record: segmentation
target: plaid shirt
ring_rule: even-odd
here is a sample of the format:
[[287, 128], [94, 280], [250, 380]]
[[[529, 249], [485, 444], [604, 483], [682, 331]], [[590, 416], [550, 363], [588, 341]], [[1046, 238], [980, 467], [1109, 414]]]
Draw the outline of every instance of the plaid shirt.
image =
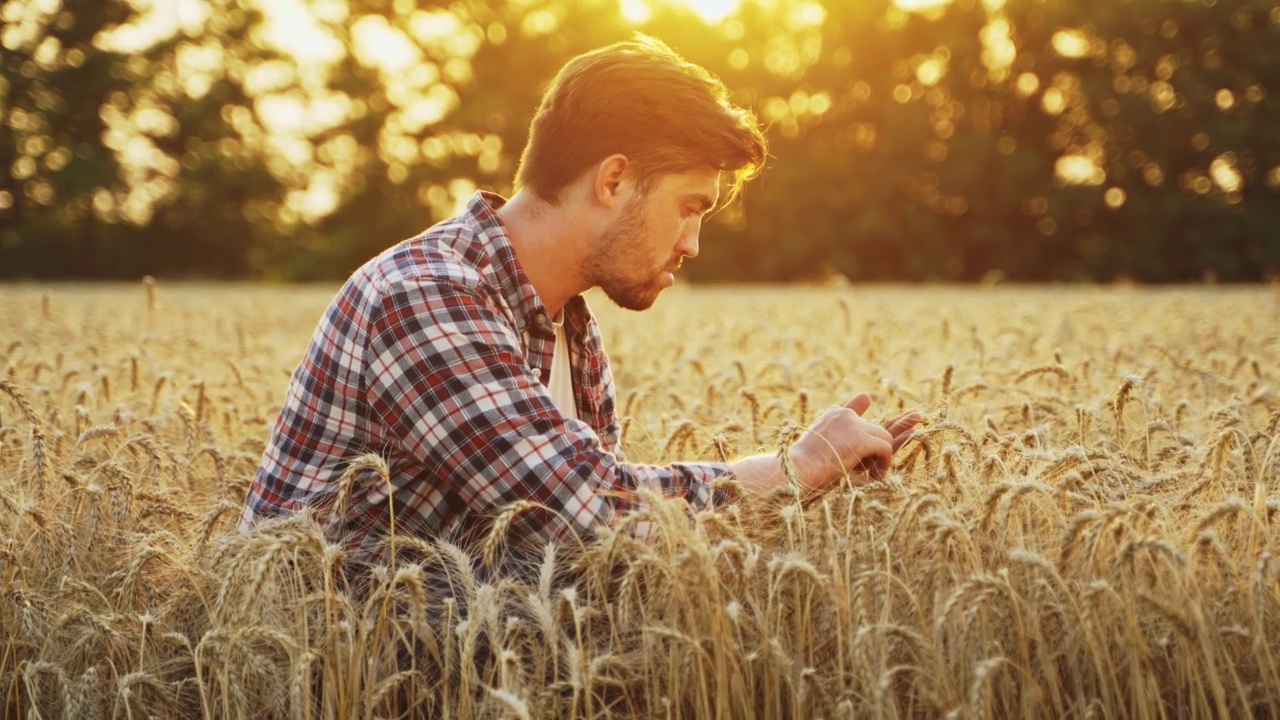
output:
[[[394, 519], [395, 533], [475, 540], [495, 514], [519, 499], [545, 506], [519, 513], [507, 536], [539, 543], [590, 535], [597, 526], [636, 506], [635, 488], [649, 488], [702, 507], [712, 501], [711, 480], [730, 473], [724, 464], [675, 464], [664, 468], [624, 462], [613, 382], [596, 321], [580, 295], [563, 308], [579, 421], [563, 417], [546, 389], [555, 339], [547, 311], [520, 266], [496, 211], [505, 201], [499, 196], [478, 192], [464, 213], [386, 251], [354, 272], [328, 307], [289, 386], [287, 397], [243, 508], [241, 527], [247, 530], [256, 520], [317, 505], [328, 513], [330, 538], [344, 543], [356, 559], [373, 560]], [[332, 516], [340, 479], [352, 460], [369, 452], [381, 455], [390, 470], [389, 483], [371, 469], [356, 472], [342, 518]], [[729, 500], [724, 490], [715, 490], [715, 505]]]

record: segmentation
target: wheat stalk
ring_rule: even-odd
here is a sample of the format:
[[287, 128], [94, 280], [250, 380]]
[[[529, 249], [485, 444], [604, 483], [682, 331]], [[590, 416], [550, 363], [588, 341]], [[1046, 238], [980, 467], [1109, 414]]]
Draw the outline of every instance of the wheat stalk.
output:
[[507, 505], [497, 516], [483, 546], [483, 562], [486, 567], [492, 567], [495, 556], [505, 539], [508, 530], [518, 516], [526, 511], [546, 507], [539, 503], [525, 500], [519, 500]]

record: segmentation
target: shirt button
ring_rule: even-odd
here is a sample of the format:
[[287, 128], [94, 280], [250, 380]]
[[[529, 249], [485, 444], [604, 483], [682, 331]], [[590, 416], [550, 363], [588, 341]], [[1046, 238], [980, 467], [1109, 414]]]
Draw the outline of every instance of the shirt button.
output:
[[548, 318], [545, 313], [539, 312], [535, 317], [535, 322], [540, 326], [544, 326], [548, 323]]

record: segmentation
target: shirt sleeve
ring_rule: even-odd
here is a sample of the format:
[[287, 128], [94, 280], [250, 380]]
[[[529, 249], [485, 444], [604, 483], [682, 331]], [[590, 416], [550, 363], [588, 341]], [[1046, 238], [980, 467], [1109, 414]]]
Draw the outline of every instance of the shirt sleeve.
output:
[[442, 487], [413, 497], [434, 499], [412, 508], [428, 526], [445, 527], [459, 510], [488, 515], [517, 500], [530, 500], [550, 510], [521, 513], [512, 532], [529, 533], [541, 540], [563, 541], [573, 534], [590, 536], [599, 524], [611, 524], [616, 514], [634, 506], [638, 487], [685, 498], [695, 508], [712, 502], [711, 480], [730, 473], [726, 465], [682, 464], [665, 467], [626, 464], [602, 447], [590, 425], [563, 417], [538, 377], [527, 364], [516, 329], [480, 291], [448, 283], [421, 281], [398, 283], [389, 288], [370, 321], [366, 390], [371, 407], [388, 433], [419, 460]]

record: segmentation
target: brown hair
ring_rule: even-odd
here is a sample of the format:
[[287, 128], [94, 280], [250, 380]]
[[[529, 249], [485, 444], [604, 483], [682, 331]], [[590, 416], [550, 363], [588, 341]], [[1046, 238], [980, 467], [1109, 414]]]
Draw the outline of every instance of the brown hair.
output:
[[530, 127], [529, 136], [516, 176], [517, 188], [527, 188], [548, 202], [556, 202], [561, 191], [589, 167], [615, 153], [625, 154], [634, 167], [642, 194], [658, 176], [708, 165], [730, 174], [724, 205], [739, 195], [742, 185], [761, 170], [768, 149], [753, 112], [730, 104], [728, 88], [709, 71], [682, 58], [663, 42], [640, 35], [635, 40], [617, 43], [576, 57], [563, 67], [545, 93]]

